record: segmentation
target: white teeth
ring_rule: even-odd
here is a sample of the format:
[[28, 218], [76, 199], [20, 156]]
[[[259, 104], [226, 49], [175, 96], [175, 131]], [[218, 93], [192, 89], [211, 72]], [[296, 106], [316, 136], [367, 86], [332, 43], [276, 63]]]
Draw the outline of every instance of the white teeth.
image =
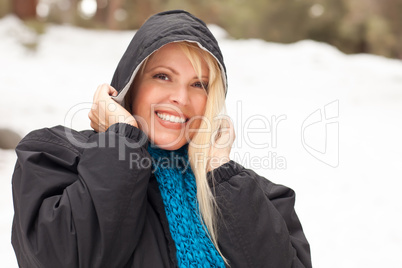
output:
[[164, 120], [169, 121], [175, 123], [184, 123], [186, 120], [183, 118], [178, 117], [173, 115], [169, 115], [165, 114], [157, 113], [158, 117]]

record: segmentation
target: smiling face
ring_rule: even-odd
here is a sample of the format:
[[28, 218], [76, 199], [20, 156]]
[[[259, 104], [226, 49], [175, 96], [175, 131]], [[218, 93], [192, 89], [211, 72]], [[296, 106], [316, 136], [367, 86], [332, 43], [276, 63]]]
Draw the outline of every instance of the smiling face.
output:
[[200, 68], [202, 76], [200, 80], [192, 64], [180, 46], [174, 43], [171, 43], [164, 46], [150, 56], [142, 73], [136, 78], [133, 90], [132, 111], [139, 125], [140, 129], [144, 131], [153, 143], [164, 149], [171, 150], [176, 150], [188, 143], [200, 126], [201, 118], [204, 114], [207, 100], [207, 94], [206, 89], [208, 84], [209, 72], [207, 65], [204, 60], [200, 60], [201, 64]]

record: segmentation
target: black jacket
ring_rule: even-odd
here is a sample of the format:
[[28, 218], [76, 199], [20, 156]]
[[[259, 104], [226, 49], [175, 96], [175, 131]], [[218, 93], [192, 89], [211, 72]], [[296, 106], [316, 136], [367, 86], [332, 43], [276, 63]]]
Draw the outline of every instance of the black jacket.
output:
[[[149, 168], [139, 168], [135, 159], [150, 159], [144, 142], [142, 146], [133, 146], [146, 137], [142, 131], [129, 125], [115, 124], [104, 133], [96, 133], [92, 131], [77, 132], [61, 127], [38, 130], [30, 133], [21, 141], [16, 150], [18, 157], [12, 182], [15, 213], [12, 231], [12, 242], [20, 267], [69, 267], [106, 267], [177, 267], [174, 242], [170, 234], [162, 199], [156, 181]], [[260, 267], [311, 267], [309, 247], [294, 209], [295, 195], [291, 189], [275, 184], [234, 162], [230, 161], [213, 171], [217, 182], [213, 189], [221, 214], [218, 224], [219, 247], [233, 268]]]
[[[18, 158], [12, 182], [15, 214], [12, 230], [12, 243], [20, 266], [32, 268], [39, 267], [51, 268], [98, 267], [112, 268], [125, 267], [177, 267], [175, 245], [170, 234], [162, 199], [155, 179], [150, 168], [140, 167], [134, 163], [136, 159], [149, 159], [146, 136], [140, 129], [124, 124], [115, 124], [104, 133], [89, 131], [77, 132], [67, 128], [59, 127], [34, 131], [25, 137], [16, 148]], [[222, 214], [218, 222], [219, 247], [233, 268], [240, 267], [311, 267], [309, 248], [294, 209], [294, 192], [287, 187], [276, 185], [232, 161], [213, 171], [218, 184], [212, 187]], [[142, 61], [160, 47], [170, 42], [187, 40], [196, 43], [211, 53], [219, 62], [222, 72], [222, 79], [226, 82], [226, 71], [217, 42], [203, 22], [185, 11], [169, 11], [152, 16], [137, 32], [116, 69], [111, 85], [119, 91], [116, 101], [122, 102]]]

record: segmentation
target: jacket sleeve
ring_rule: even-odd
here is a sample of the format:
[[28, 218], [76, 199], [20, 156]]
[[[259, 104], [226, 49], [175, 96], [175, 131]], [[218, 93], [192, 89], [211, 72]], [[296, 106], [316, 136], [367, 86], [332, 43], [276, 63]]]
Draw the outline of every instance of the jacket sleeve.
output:
[[[124, 124], [115, 124], [104, 133], [96, 133], [85, 138], [77, 132], [68, 133], [62, 128], [44, 129], [32, 132], [25, 137], [16, 148], [18, 158], [12, 181], [14, 208], [15, 212], [12, 230], [12, 242], [20, 267], [122, 267], [127, 263], [135, 248], [144, 224], [146, 190], [150, 174], [150, 166], [144, 168], [139, 165], [139, 160], [150, 159], [145, 145], [139, 146], [141, 140], [144, 145], [145, 134], [137, 128]], [[74, 141], [80, 144], [73, 146]]]
[[272, 267], [276, 268], [297, 267], [311, 267], [310, 248], [294, 209], [295, 197], [294, 191], [284, 186], [275, 184], [233, 161], [231, 161], [212, 171], [209, 175], [215, 185], [211, 187], [215, 194], [220, 217], [218, 228], [218, 239], [220, 248], [223, 254], [228, 260], [232, 268], [243, 267]]

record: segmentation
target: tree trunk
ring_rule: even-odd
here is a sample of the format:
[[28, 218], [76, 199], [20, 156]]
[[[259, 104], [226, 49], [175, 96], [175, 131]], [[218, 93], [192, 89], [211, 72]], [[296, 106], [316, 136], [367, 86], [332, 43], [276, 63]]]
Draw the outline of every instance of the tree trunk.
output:
[[109, 0], [108, 12], [107, 19], [107, 27], [112, 30], [117, 30], [119, 27], [119, 22], [115, 19], [116, 11], [121, 8], [122, 8], [124, 0]]
[[97, 10], [95, 16], [95, 20], [103, 26], [106, 26], [106, 24], [108, 17], [108, 1], [106, 0], [96, 0], [97, 4]]
[[24, 20], [31, 19], [35, 19], [36, 17], [36, 9], [37, 1], [35, 0], [13, 0], [12, 2], [13, 12], [20, 18]]

